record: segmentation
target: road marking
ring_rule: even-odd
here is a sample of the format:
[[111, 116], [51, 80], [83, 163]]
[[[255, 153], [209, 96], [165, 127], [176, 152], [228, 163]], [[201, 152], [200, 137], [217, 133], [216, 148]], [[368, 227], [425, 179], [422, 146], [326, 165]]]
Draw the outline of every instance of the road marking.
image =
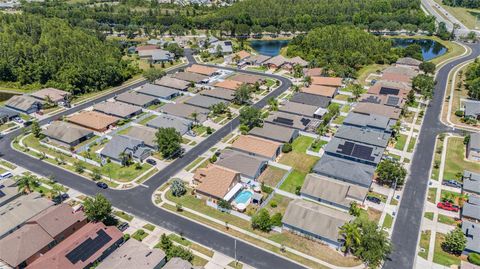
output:
[[142, 183], [143, 184], [140, 184], [138, 185], [144, 187], [148, 189], [149, 187], [149, 186]]

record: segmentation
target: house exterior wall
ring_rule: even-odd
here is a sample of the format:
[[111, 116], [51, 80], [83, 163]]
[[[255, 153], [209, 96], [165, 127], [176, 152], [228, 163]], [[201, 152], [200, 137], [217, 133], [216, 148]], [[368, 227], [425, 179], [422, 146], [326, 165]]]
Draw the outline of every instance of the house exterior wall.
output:
[[350, 207], [348, 206], [343, 205], [327, 200], [326, 200], [313, 196], [307, 194], [302, 192], [301, 195], [301, 196], [314, 201], [329, 205], [340, 208], [340, 209], [349, 210]]
[[331, 247], [335, 249], [339, 249], [343, 246], [343, 242], [333, 241], [329, 239], [323, 237], [319, 235], [313, 234], [309, 232], [287, 224], [283, 224], [283, 229], [287, 230], [295, 234], [296, 234], [315, 240], [326, 244]]

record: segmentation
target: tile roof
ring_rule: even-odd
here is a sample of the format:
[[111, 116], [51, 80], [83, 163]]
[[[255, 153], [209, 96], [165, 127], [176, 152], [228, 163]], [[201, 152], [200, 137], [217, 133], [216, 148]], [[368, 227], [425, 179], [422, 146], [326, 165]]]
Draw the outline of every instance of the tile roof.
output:
[[65, 91], [60, 90], [53, 88], [45, 88], [31, 94], [33, 97], [46, 101], [48, 95], [51, 101], [56, 102], [63, 101], [69, 93]]
[[62, 203], [62, 204], [48, 208], [32, 218], [27, 223], [36, 223], [40, 225], [50, 236], [55, 237], [64, 231], [69, 227], [78, 222], [86, 220], [86, 216], [83, 211], [74, 211], [72, 207], [67, 204]]
[[390, 73], [392, 73], [409, 77], [410, 78], [416, 77], [415, 76], [419, 73], [411, 68], [399, 66], [391, 66], [383, 70], [383, 75]]
[[81, 112], [70, 116], [66, 119], [70, 122], [81, 126], [95, 130], [103, 130], [116, 123], [120, 120], [120, 118], [93, 111], [81, 111]]
[[215, 68], [206, 66], [195, 64], [193, 64], [193, 65], [185, 69], [187, 70], [184, 71], [188, 72], [195, 73], [207, 76], [210, 76], [214, 74], [219, 69]]
[[384, 73], [381, 78], [381, 80], [386, 81], [402, 82], [403, 83], [411, 84], [411, 81], [412, 77], [403, 74], [395, 73]]
[[248, 52], [244, 50], [242, 50], [234, 54], [237, 55], [238, 55], [240, 59], [241, 60], [245, 59], [251, 56], [252, 55]]
[[129, 104], [137, 106], [144, 107], [156, 101], [158, 99], [155, 97], [135, 92], [125, 92], [115, 97], [115, 100]]
[[198, 183], [196, 190], [203, 193], [214, 197], [218, 199], [223, 199], [233, 186], [239, 179], [240, 174], [236, 171], [220, 166], [213, 164], [205, 168], [201, 168], [197, 169], [195, 173], [194, 178]]
[[324, 70], [321, 68], [311, 68], [304, 70], [305, 77], [306, 76], [315, 77], [322, 76]]
[[55, 121], [51, 124], [44, 130], [42, 132], [46, 137], [61, 141], [70, 144], [82, 138], [93, 134], [92, 130], [87, 129], [67, 122], [59, 121]]
[[215, 84], [214, 86], [217, 87], [232, 90], [237, 90], [243, 83], [238, 81], [227, 79], [225, 80], [224, 80]]
[[314, 85], [319, 85], [335, 87], [339, 87], [343, 85], [342, 80], [342, 78], [338, 77], [311, 77], [313, 86]]
[[238, 73], [228, 78], [230, 80], [237, 81], [242, 83], [251, 84], [259, 83], [265, 80], [266, 79], [260, 76], [247, 74], [242, 73]]
[[104, 259], [96, 268], [99, 269], [111, 269], [116, 268], [120, 269], [122, 268], [126, 269], [130, 268], [139, 269], [153, 269], [158, 268], [158, 265], [165, 261], [166, 255], [163, 251], [157, 248], [151, 249], [144, 244], [136, 240], [129, 240], [111, 254]]
[[249, 135], [240, 135], [234, 142], [231, 146], [234, 149], [242, 150], [248, 152], [261, 156], [269, 158], [273, 158], [277, 156], [278, 151], [282, 144], [277, 142]]
[[142, 112], [142, 108], [138, 106], [132, 105], [126, 103], [114, 101], [115, 102], [104, 101], [106, 102], [99, 103], [93, 106], [93, 110], [104, 113], [105, 114], [118, 117], [125, 118], [129, 117], [133, 115], [138, 114]]
[[333, 98], [333, 97], [337, 91], [337, 89], [338, 88], [334, 87], [319, 85], [315, 85], [313, 84], [308, 87], [303, 87], [301, 88], [301, 92], [317, 95], [324, 96], [328, 97]]

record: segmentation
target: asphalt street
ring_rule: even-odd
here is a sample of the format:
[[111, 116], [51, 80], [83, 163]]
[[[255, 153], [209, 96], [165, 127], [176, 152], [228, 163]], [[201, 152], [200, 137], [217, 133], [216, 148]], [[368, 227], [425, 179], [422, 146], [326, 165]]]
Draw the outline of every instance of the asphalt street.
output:
[[[146, 182], [144, 183], [145, 187], [141, 186], [128, 190], [99, 189], [94, 182], [45, 162], [39, 160], [28, 155], [18, 152], [11, 148], [10, 142], [24, 130], [18, 130], [6, 135], [0, 141], [0, 152], [3, 158], [9, 161], [43, 176], [53, 176], [58, 182], [88, 195], [94, 195], [102, 192], [112, 203], [116, 207], [155, 224], [178, 233], [182, 233], [185, 237], [198, 242], [208, 247], [232, 257], [236, 256], [240, 261], [260, 269], [279, 268], [303, 268], [302, 266], [252, 245], [239, 241], [232, 237], [216, 230], [204, 226], [155, 206], [152, 201], [152, 196], [155, 190], [209, 149], [239, 125], [239, 119], [235, 118], [192, 149], [163, 169]], [[69, 110], [42, 121], [41, 124], [47, 123], [63, 116], [68, 115], [113, 97], [116, 95], [147, 83], [142, 81], [97, 99], [75, 107]], [[264, 107], [269, 98], [278, 96], [291, 86], [291, 81], [283, 77], [269, 74], [262, 75], [280, 80], [282, 85], [253, 106], [258, 107]], [[190, 65], [196, 62], [190, 51], [186, 50], [186, 56]], [[224, 68], [248, 74], [259, 74], [255, 72]], [[169, 71], [174, 72], [185, 67], [185, 66]], [[235, 250], [235, 240], [237, 242]]]
[[441, 112], [448, 80], [448, 75], [454, 67], [464, 62], [475, 58], [480, 55], [480, 46], [477, 44], [473, 45], [468, 45], [472, 50], [471, 54], [448, 63], [438, 70], [434, 95], [425, 114], [423, 124], [417, 142], [417, 146], [411, 163], [410, 174], [406, 184], [404, 188], [402, 200], [397, 214], [392, 236], [392, 241], [394, 250], [389, 260], [385, 263], [384, 268], [389, 269], [407, 269], [414, 268], [415, 261], [417, 254], [417, 247], [420, 234], [420, 230], [428, 185], [430, 169], [433, 159], [436, 136], [441, 133], [454, 131], [450, 127], [443, 125], [440, 120]]

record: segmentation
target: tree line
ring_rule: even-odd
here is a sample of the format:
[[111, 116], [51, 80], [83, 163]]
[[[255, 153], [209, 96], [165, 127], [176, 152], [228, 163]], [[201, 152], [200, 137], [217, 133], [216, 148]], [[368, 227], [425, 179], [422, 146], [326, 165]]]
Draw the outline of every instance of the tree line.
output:
[[450, 6], [458, 7], [475, 8], [480, 8], [480, 1], [476, 0], [442, 0], [443, 4]]

